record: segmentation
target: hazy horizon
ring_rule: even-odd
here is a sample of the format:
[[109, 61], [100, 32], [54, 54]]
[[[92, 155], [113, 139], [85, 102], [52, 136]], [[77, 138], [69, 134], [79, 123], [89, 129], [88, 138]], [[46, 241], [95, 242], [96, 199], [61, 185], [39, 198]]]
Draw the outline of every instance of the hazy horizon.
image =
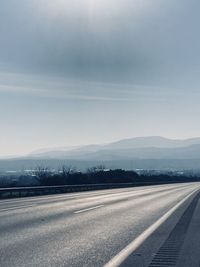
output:
[[2, 155], [1, 154], [0, 159], [4, 159], [21, 156], [27, 156], [33, 153], [42, 153], [46, 151], [63, 151], [61, 150], [66, 151], [66, 149], [70, 151], [71, 150], [82, 147], [87, 146], [99, 145], [99, 146], [112, 144], [112, 143], [134, 139], [138, 139], [154, 138], [159, 138], [168, 140], [173, 141], [183, 141], [195, 139], [200, 139], [200, 135], [198, 138], [197, 136], [188, 138], [170, 138], [162, 136], [152, 135], [154, 136], [138, 136], [125, 138], [121, 139], [113, 140], [109, 142], [103, 142], [79, 144], [75, 144], [59, 146], [40, 147], [28, 151], [28, 150], [23, 153], [9, 154]]
[[141, 136], [162, 136], [175, 139], [184, 139], [200, 136], [199, 114], [200, 82], [199, 78], [200, 68], [200, 38], [198, 34], [200, 19], [199, 14], [200, 2], [196, 0], [147, 0], [100, 0], [59, 0], [55, 1], [47, 0], [1, 0], [0, 9], [0, 118], [1, 125], [0, 138], [0, 157], [25, 154], [37, 149], [52, 147], [108, 143], [123, 139]]

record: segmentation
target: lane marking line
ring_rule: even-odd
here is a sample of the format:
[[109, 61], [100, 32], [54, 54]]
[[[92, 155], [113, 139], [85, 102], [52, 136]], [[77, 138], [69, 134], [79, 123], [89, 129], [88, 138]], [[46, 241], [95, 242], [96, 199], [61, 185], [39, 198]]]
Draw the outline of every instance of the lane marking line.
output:
[[142, 243], [158, 228], [177, 210], [187, 199], [197, 191], [199, 190], [199, 188], [192, 191], [192, 192], [180, 201], [172, 208], [149, 227], [141, 234], [123, 249], [107, 263], [103, 266], [106, 267], [117, 267], [121, 265]]
[[106, 205], [99, 205], [97, 206], [96, 206], [84, 209], [77, 211], [73, 212], [76, 214], [88, 211], [100, 208]]
[[20, 209], [30, 207], [36, 206], [36, 204], [32, 204], [32, 205], [17, 206], [10, 207], [8, 208], [0, 209], [0, 212], [12, 210]]

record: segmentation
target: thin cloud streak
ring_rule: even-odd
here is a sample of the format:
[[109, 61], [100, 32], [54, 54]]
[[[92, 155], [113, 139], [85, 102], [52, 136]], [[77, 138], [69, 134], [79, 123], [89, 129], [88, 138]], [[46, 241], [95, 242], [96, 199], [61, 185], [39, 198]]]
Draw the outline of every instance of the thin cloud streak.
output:
[[[39, 76], [25, 76], [17, 74], [11, 74], [7, 73], [4, 75], [1, 73], [0, 75], [0, 92], [7, 93], [17, 93], [29, 95], [33, 95], [38, 97], [47, 98], [76, 100], [91, 101], [122, 101], [133, 102], [139, 99], [148, 98], [149, 100], [160, 101], [164, 101], [171, 97], [188, 98], [198, 97], [200, 94], [196, 91], [192, 92], [179, 89], [168, 88], [164, 88], [157, 86], [133, 84], [108, 83], [102, 82], [77, 81], [73, 80], [55, 79]], [[23, 85], [15, 85], [19, 83], [23, 83]], [[5, 83], [1, 83], [2, 79]]]

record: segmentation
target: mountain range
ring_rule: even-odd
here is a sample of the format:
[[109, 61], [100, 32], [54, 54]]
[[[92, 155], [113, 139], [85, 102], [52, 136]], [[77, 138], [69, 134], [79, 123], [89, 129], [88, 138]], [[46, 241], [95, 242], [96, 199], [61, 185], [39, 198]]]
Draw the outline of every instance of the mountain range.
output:
[[98, 145], [91, 145], [72, 147], [65, 147], [35, 151], [26, 156], [29, 158], [40, 159], [53, 159], [88, 160], [98, 160], [102, 161], [111, 160], [120, 160], [143, 159], [200, 159], [200, 138], [194, 138], [182, 140], [176, 139], [170, 139], [158, 136], [151, 136], [149, 137], [139, 137], [128, 139], [126, 139], [111, 143]]
[[170, 139], [158, 136], [151, 136], [149, 137], [139, 137], [121, 140], [120, 141], [104, 144], [96, 144], [81, 146], [72, 146], [52, 148], [47, 148], [34, 151], [25, 156], [6, 159], [0, 159], [0, 172], [11, 171], [19, 171], [27, 169], [33, 169], [37, 166], [45, 166], [56, 169], [63, 165], [76, 167], [77, 169], [84, 170], [90, 167], [102, 164], [109, 168], [137, 169], [154, 170], [195, 170], [200, 171], [200, 137], [182, 140], [176, 139]]

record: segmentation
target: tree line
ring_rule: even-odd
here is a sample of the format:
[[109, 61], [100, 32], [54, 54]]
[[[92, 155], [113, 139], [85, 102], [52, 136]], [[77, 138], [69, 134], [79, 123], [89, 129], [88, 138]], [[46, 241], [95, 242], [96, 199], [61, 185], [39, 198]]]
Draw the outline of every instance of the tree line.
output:
[[55, 171], [47, 167], [38, 166], [35, 170], [28, 174], [22, 174], [15, 178], [9, 177], [0, 177], [0, 187], [30, 186], [45, 186], [68, 185], [93, 184], [119, 183], [151, 184], [170, 183], [185, 182], [200, 181], [200, 178], [196, 176], [185, 176], [158, 174], [160, 175], [139, 175], [134, 171], [130, 170], [116, 169], [107, 169], [103, 166], [99, 166], [87, 169], [87, 172], [80, 172], [75, 169], [70, 167], [62, 166], [59, 170]]
[[72, 168], [67, 168], [64, 165], [60, 171], [56, 173], [52, 172], [47, 168], [38, 168], [35, 173], [35, 176], [40, 185], [68, 185], [91, 184], [114, 183], [129, 183], [134, 182], [135, 179], [139, 177], [137, 173], [134, 171], [126, 171], [121, 169], [109, 170], [104, 169], [103, 166], [94, 167], [89, 169], [85, 172], [83, 172], [77, 171]]

